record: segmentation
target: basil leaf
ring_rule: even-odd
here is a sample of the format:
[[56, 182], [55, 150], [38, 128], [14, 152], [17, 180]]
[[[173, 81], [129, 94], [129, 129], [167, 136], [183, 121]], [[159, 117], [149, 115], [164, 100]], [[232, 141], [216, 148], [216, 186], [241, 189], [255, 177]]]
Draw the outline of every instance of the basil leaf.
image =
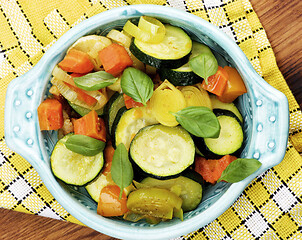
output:
[[117, 147], [114, 153], [112, 162], [111, 171], [111, 175], [112, 179], [120, 188], [120, 198], [122, 197], [123, 189], [129, 186], [131, 183], [133, 179], [133, 169], [128, 157], [128, 152], [126, 148], [123, 143], [122, 143], [117, 146]]
[[194, 73], [205, 79], [206, 83], [208, 85], [207, 78], [213, 75], [217, 72], [218, 68], [218, 63], [215, 57], [212, 53], [206, 52], [204, 52], [193, 58], [189, 61], [189, 65]]
[[103, 151], [105, 147], [105, 142], [83, 135], [73, 135], [69, 137], [65, 143], [66, 148], [76, 153], [78, 153], [85, 156], [93, 156]]
[[134, 101], [142, 103], [146, 106], [146, 102], [152, 97], [154, 85], [151, 79], [148, 75], [141, 71], [132, 67], [127, 67], [129, 68], [125, 69], [122, 75], [121, 82], [121, 86], [123, 93], [131, 97]]
[[262, 163], [255, 159], [238, 158], [229, 164], [223, 172], [217, 182], [217, 183], [223, 180], [227, 182], [232, 183], [238, 182], [244, 179], [249, 176], [256, 171], [261, 167]]
[[183, 109], [175, 113], [172, 113], [175, 117], [182, 127], [192, 134], [198, 137], [211, 138], [216, 138], [219, 136], [220, 130], [220, 125], [218, 120], [214, 113], [213, 114], [212, 110], [206, 107], [200, 106], [191, 106]]
[[97, 71], [99, 72], [90, 73], [80, 77], [75, 77], [73, 78], [76, 85], [77, 86], [82, 89], [84, 90], [91, 91], [95, 91], [106, 87], [116, 82], [118, 78], [116, 78], [112, 75], [104, 71]]

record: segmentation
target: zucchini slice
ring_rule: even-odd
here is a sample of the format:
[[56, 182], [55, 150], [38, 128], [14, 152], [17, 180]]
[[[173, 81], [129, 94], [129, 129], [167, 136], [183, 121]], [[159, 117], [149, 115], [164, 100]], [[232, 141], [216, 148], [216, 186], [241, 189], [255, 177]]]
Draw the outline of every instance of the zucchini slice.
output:
[[118, 113], [117, 118], [116, 126], [114, 131], [115, 137], [115, 146], [117, 146], [121, 143], [125, 144], [126, 149], [129, 149], [131, 141], [139, 130], [145, 127], [150, 125], [157, 124], [158, 122], [152, 114], [150, 109], [147, 107], [135, 107], [123, 112], [122, 111]]
[[191, 165], [194, 163], [195, 149], [194, 143], [189, 133], [180, 126], [174, 127], [170, 127], [158, 124], [156, 125], [148, 126], [140, 130], [132, 140], [129, 153], [134, 166], [135, 167], [147, 175], [160, 179], [165, 179], [175, 177], [177, 176]]
[[[159, 69], [159, 74], [161, 79], [164, 80], [166, 79], [174, 85], [177, 86], [184, 86], [193, 85], [199, 82], [202, 82], [203, 79], [199, 76], [194, 73], [189, 65], [188, 61], [187, 63], [180, 67], [175, 69], [174, 67], [173, 69], [165, 68]], [[209, 52], [212, 53], [209, 47], [201, 43], [193, 41], [192, 44], [192, 51], [190, 55], [189, 60], [198, 55], [205, 52]]]
[[136, 58], [144, 63], [152, 66], [156, 68], [177, 68], [181, 66], [187, 62], [192, 48], [192, 41], [188, 35], [181, 28], [169, 25], [165, 25], [166, 30], [166, 34], [164, 38], [160, 43], [156, 44], [148, 43], [140, 41], [134, 38], [130, 46], [130, 50]]
[[162, 180], [156, 179], [149, 177], [145, 178], [141, 183], [149, 187], [155, 187], [164, 188], [169, 190], [173, 192], [180, 192], [179, 196], [182, 200], [182, 208], [184, 212], [190, 211], [196, 208], [201, 201], [202, 197], [202, 185], [197, 182], [189, 178], [183, 176], [179, 176], [179, 177], [171, 179], [166, 180]]
[[225, 155], [231, 154], [232, 155], [238, 156], [240, 152], [243, 143], [244, 137], [242, 126], [240, 121], [236, 115], [232, 112], [228, 110], [218, 109], [214, 109], [213, 111], [217, 117], [221, 127], [220, 134], [218, 138], [203, 138], [193, 137], [196, 146], [204, 156], [208, 159], [219, 159]]
[[93, 180], [100, 172], [102, 168], [104, 163], [103, 152], [99, 153], [94, 156], [84, 156], [80, 154], [73, 152], [66, 148], [65, 143], [72, 134], [68, 134], [61, 139], [57, 142], [53, 151], [50, 158], [51, 168], [55, 176], [63, 181], [68, 184], [82, 186]]
[[123, 107], [125, 106], [124, 97], [123, 99], [123, 95], [117, 92], [115, 93], [114, 93], [108, 102], [106, 106], [107, 122], [107, 127], [109, 135], [112, 136], [112, 127], [113, 123], [118, 111]]
[[212, 104], [212, 108], [215, 109], [223, 109], [228, 110], [234, 113], [239, 119], [242, 124], [243, 120], [243, 119], [241, 114], [238, 109], [235, 105], [234, 103], [224, 103], [217, 99], [216, 95], [210, 94], [210, 99]]

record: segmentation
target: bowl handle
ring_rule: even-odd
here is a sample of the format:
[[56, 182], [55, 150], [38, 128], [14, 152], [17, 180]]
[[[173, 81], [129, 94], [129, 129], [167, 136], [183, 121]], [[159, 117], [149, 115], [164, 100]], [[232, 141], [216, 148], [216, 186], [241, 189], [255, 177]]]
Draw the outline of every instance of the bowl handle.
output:
[[249, 85], [249, 89], [250, 93], [247, 101], [241, 101], [243, 109], [248, 109], [247, 112], [250, 113], [245, 115], [245, 122], [249, 122], [247, 128], [252, 127], [250, 130], [244, 129], [254, 133], [252, 138], [249, 140], [251, 143], [247, 155], [260, 160], [262, 163], [261, 171], [264, 171], [280, 163], [282, 160], [285, 154], [288, 139], [289, 129], [289, 114], [288, 101], [285, 95], [281, 92], [277, 90], [267, 83], [262, 80], [258, 74], [254, 79], [255, 81], [254, 85]]
[[41, 94], [36, 94], [42, 92], [45, 84], [42, 79], [44, 79], [47, 73], [39, 71], [39, 68], [36, 66], [25, 74], [18, 77], [11, 82], [7, 88], [5, 106], [5, 116], [4, 120], [5, 128], [5, 138], [7, 146], [14, 151], [21, 155], [32, 164], [35, 161], [43, 159], [43, 155], [40, 149], [39, 139], [41, 135], [38, 122], [37, 111], [38, 103], [42, 101]]

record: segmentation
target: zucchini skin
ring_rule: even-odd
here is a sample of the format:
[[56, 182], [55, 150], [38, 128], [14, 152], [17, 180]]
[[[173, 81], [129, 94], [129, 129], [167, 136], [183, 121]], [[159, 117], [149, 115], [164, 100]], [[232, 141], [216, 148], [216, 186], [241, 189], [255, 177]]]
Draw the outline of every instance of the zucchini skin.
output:
[[158, 69], [163, 68], [176, 68], [180, 67], [186, 63], [188, 62], [189, 57], [191, 53], [189, 53], [185, 56], [179, 59], [159, 59], [152, 56], [148, 55], [140, 50], [135, 44], [135, 39], [133, 38], [130, 46], [130, 50], [133, 55], [142, 62], [146, 64], [150, 65]]
[[[204, 138], [197, 137], [192, 135], [193, 140], [198, 150], [203, 154], [206, 159], [211, 159], [213, 160], [222, 158], [225, 155], [220, 155], [213, 152], [209, 149], [205, 143]], [[228, 116], [234, 118], [240, 124], [241, 128], [243, 127], [242, 123], [236, 115], [232, 112], [228, 110], [222, 109], [213, 109], [214, 114], [218, 117], [219, 116]], [[233, 156], [239, 157], [244, 146], [243, 145], [244, 139], [243, 141], [240, 148], [236, 151], [232, 153], [229, 153]]]
[[125, 107], [120, 108], [116, 115], [116, 116], [112, 125], [112, 131], [111, 129], [112, 137], [112, 145], [115, 149], [117, 146], [116, 147], [115, 135], [117, 126], [120, 120], [120, 119], [125, 112], [129, 110], [124, 106]]
[[202, 81], [203, 79], [197, 75], [192, 71], [187, 72], [177, 71], [177, 69], [161, 68], [163, 69], [159, 69], [159, 75], [161, 80], [163, 81], [166, 79], [175, 86], [184, 86], [193, 85], [198, 83]]

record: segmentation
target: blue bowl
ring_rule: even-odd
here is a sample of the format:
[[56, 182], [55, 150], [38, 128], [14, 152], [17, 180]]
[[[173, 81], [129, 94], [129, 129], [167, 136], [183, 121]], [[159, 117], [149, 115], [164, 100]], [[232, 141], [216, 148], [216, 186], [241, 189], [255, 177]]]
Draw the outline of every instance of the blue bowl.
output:
[[[5, 136], [7, 145], [27, 160], [36, 169], [47, 188], [61, 205], [71, 214], [84, 224], [102, 233], [121, 239], [168, 239], [189, 233], [202, 227], [214, 220], [229, 208], [253, 179], [268, 169], [280, 163], [284, 157], [287, 144], [289, 125], [289, 117], [288, 102], [285, 95], [275, 89], [265, 82], [256, 72], [240, 48], [225, 34], [209, 23], [194, 15], [173, 8], [154, 5], [134, 5], [114, 9], [101, 13], [82, 22], [70, 30], [55, 43], [29, 72], [13, 80], [7, 89], [5, 107]], [[245, 83], [248, 92], [238, 99], [238, 106], [243, 116], [244, 122], [244, 130], [246, 137], [241, 157], [258, 159], [263, 164], [259, 170], [247, 178], [235, 184], [221, 183], [204, 189], [202, 203], [193, 211], [186, 213], [183, 221], [176, 219], [156, 225], [150, 225], [144, 222], [133, 223], [115, 218], [104, 218], [96, 213], [96, 203], [90, 199], [84, 189], [69, 186], [57, 180], [51, 172], [50, 163], [50, 155], [57, 139], [56, 132], [40, 132], [37, 114], [37, 107], [47, 97], [49, 88], [52, 69], [63, 57], [67, 49], [80, 37], [89, 34], [104, 34], [113, 28], [123, 26], [128, 19], [138, 18], [142, 15], [148, 15], [182, 28], [189, 33], [192, 39], [205, 43], [217, 53], [222, 55], [229, 64], [237, 68]]]

